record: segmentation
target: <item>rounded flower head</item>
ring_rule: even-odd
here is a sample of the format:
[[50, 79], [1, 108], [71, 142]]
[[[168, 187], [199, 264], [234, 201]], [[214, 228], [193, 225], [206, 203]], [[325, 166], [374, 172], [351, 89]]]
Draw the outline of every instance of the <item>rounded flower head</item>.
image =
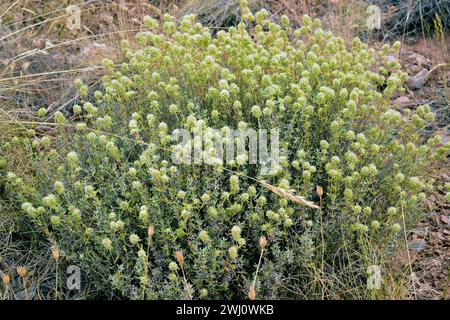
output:
[[102, 239], [101, 243], [104, 248], [108, 251], [111, 251], [112, 249], [112, 242], [109, 238], [105, 238], [103, 239]]
[[135, 234], [133, 234], [129, 236], [129, 240], [132, 245], [136, 245], [140, 240], [139, 236]]
[[95, 198], [96, 196], [96, 192], [93, 186], [89, 185], [88, 185], [84, 187], [85, 196], [88, 198]]
[[145, 251], [146, 250], [143, 250], [142, 248], [138, 251], [138, 255], [139, 259], [144, 260], [144, 262], [147, 258], [147, 255]]
[[199, 239], [203, 242], [205, 243], [209, 241], [209, 239], [210, 239], [207, 231], [203, 230], [199, 233]]
[[42, 197], [42, 204], [47, 207], [52, 209], [57, 210], [59, 207], [59, 202], [56, 196], [52, 194], [51, 194], [47, 196], [46, 195], [43, 199]]
[[50, 217], [50, 221], [53, 226], [57, 226], [60, 225], [61, 221], [61, 218], [58, 216], [54, 215]]
[[230, 192], [233, 194], [237, 193], [239, 189], [239, 177], [235, 175], [234, 175], [230, 177]]
[[234, 260], [237, 259], [238, 255], [238, 250], [236, 246], [233, 246], [229, 248], [228, 251], [229, 256]]
[[171, 271], [175, 271], [179, 269], [178, 264], [176, 262], [172, 261], [169, 263], [169, 268]]
[[232, 238], [235, 240], [239, 239], [241, 236], [241, 228], [238, 226], [234, 226], [231, 231]]
[[201, 200], [206, 203], [207, 202], [210, 200], [210, 195], [206, 193], [202, 195]]
[[64, 185], [61, 181], [56, 181], [54, 184], [54, 186], [56, 193], [60, 195], [63, 194], [65, 190]]
[[374, 230], [378, 230], [380, 228], [380, 224], [379, 221], [375, 220], [373, 222], [372, 220], [371, 226]]
[[258, 119], [259, 118], [260, 118], [262, 114], [261, 109], [259, 106], [255, 105], [251, 108], [251, 112], [254, 117]]

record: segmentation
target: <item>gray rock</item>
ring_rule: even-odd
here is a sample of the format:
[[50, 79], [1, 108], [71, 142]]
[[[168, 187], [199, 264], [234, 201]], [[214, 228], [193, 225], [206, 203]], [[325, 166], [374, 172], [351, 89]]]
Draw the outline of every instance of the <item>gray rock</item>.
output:
[[419, 252], [425, 249], [427, 245], [425, 240], [423, 239], [415, 239], [417, 240], [413, 240], [408, 243], [408, 248], [413, 251], [418, 252]]
[[419, 89], [424, 86], [427, 80], [427, 78], [428, 70], [424, 68], [420, 71], [414, 76], [410, 78], [407, 84], [410, 89]]

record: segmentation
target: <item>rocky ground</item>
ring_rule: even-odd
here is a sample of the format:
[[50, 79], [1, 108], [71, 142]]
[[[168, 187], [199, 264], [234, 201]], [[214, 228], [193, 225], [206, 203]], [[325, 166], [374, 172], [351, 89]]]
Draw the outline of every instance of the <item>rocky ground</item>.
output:
[[[398, 97], [393, 102], [394, 107], [401, 109], [406, 108], [414, 108], [423, 104], [430, 104], [436, 115], [436, 122], [434, 127], [429, 128], [428, 134], [438, 134], [442, 136], [442, 144], [450, 141], [450, 80], [449, 56], [444, 53], [450, 49], [450, 42], [446, 42], [447, 48], [442, 48], [438, 42], [428, 39], [423, 39], [414, 44], [404, 46], [400, 60], [404, 68], [411, 77], [406, 86], [407, 90], [406, 94]], [[446, 204], [443, 199], [445, 192], [440, 190], [428, 199], [428, 213], [425, 220], [415, 228], [409, 231], [409, 240], [408, 247], [413, 266], [413, 277], [416, 284], [417, 298], [426, 299], [450, 299], [450, 205]], [[435, 168], [436, 186], [442, 186], [446, 183], [450, 183], [450, 161], [446, 161], [440, 168]], [[409, 264], [408, 255], [405, 248], [398, 256], [399, 263], [405, 266]]]

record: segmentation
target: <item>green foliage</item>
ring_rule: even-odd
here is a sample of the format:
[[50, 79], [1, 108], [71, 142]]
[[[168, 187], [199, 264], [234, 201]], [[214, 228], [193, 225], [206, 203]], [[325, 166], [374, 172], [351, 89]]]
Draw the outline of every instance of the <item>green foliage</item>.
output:
[[[440, 147], [437, 137], [423, 142], [419, 132], [434, 118], [427, 105], [403, 114], [390, 108], [390, 99], [407, 78], [397, 62], [378, 62], [399, 48], [386, 46], [378, 53], [356, 39], [350, 51], [341, 39], [321, 30], [320, 21], [305, 16], [301, 29], [292, 30], [286, 17], [280, 25], [269, 21], [265, 10], [254, 15], [246, 9], [239, 25], [211, 36], [210, 30], [188, 15], [178, 25], [172, 17], [165, 15], [163, 25], [150, 18], [143, 20], [149, 30], [136, 35], [137, 48], [123, 42], [125, 60], [118, 68], [109, 59], [103, 63], [110, 73], [102, 78], [102, 89], [89, 101], [87, 87], [79, 80], [76, 84], [83, 101], [73, 108], [74, 121], [70, 122], [60, 113], [55, 116], [55, 125], [61, 129], [56, 137], [16, 138], [0, 146], [3, 153], [22, 147], [34, 164], [27, 174], [34, 177], [32, 182], [25, 182], [18, 172], [0, 171], [0, 191], [6, 195], [8, 206], [24, 211], [36, 230], [63, 253], [61, 263], [80, 265], [83, 277], [83, 289], [93, 297], [120, 298], [245, 298], [251, 285], [261, 251], [257, 240], [264, 235], [268, 239], [256, 284], [256, 298], [376, 297], [379, 291], [366, 289], [367, 267], [378, 264], [383, 269], [403, 238], [403, 215], [407, 226], [418, 220], [423, 212], [422, 204], [431, 188], [428, 170], [432, 162], [448, 155], [448, 146]], [[261, 164], [174, 164], [171, 159], [174, 148], [170, 134], [175, 129], [184, 128], [193, 133], [199, 127], [228, 128], [280, 129], [281, 162], [271, 176], [259, 176]], [[281, 196], [258, 182], [263, 179], [282, 190], [296, 189], [296, 193], [319, 204], [321, 209], [306, 207]], [[321, 186], [325, 193], [316, 195], [316, 186]], [[182, 251], [183, 261], [175, 254]]]

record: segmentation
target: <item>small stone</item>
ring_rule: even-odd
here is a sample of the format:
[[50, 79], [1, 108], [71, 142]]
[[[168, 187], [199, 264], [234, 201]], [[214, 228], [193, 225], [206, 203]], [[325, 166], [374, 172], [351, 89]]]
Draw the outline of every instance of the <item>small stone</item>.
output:
[[394, 104], [400, 106], [398, 107], [402, 107], [410, 103], [410, 98], [406, 96], [402, 96], [398, 97], [398, 98], [394, 100]]
[[428, 70], [426, 69], [422, 69], [422, 70], [418, 72], [415, 76], [411, 77], [408, 82], [408, 87], [411, 89], [419, 89], [423, 87], [427, 81], [426, 76], [428, 74]]
[[426, 248], [426, 241], [423, 239], [417, 239], [410, 241], [408, 244], [408, 248], [413, 251], [417, 252], [422, 251]]

